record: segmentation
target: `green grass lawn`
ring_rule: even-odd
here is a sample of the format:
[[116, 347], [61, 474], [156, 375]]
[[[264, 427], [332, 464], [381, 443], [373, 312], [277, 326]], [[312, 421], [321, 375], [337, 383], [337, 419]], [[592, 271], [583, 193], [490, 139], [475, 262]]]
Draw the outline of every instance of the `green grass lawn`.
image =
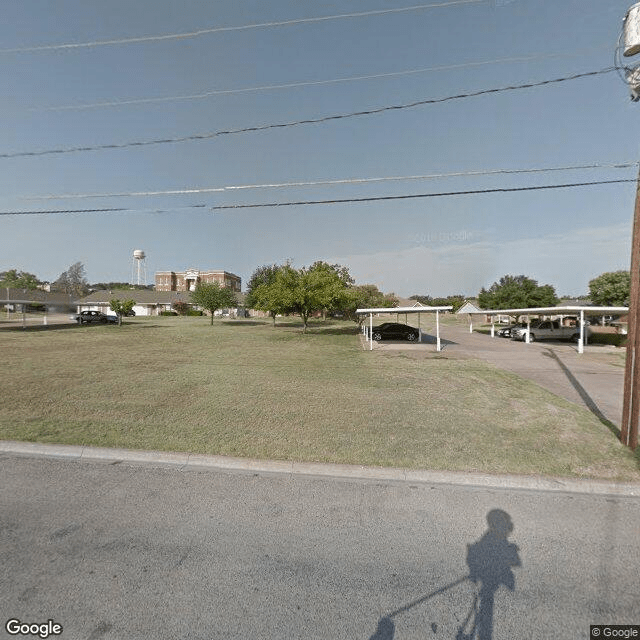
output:
[[425, 345], [426, 358], [408, 358], [399, 353], [364, 350], [354, 323], [313, 321], [304, 336], [299, 322], [280, 318], [274, 329], [270, 320], [216, 320], [211, 327], [208, 318], [157, 317], [128, 319], [123, 326], [74, 326], [23, 331], [2, 329], [0, 336], [3, 369], [0, 420], [0, 439], [216, 454], [246, 457], [498, 473], [535, 474], [640, 480], [639, 462], [592, 413], [558, 397], [528, 381], [477, 360], [450, 360]]

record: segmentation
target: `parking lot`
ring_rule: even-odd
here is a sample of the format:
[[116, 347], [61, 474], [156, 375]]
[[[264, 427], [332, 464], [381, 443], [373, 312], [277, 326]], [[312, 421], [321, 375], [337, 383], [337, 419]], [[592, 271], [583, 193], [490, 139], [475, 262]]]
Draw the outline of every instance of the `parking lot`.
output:
[[435, 333], [423, 327], [422, 341], [418, 343], [391, 341], [374, 342], [374, 350], [389, 351], [401, 351], [414, 357], [477, 358], [500, 368], [517, 374], [572, 402], [585, 406], [601, 420], [610, 422], [619, 427], [621, 423], [624, 373], [623, 360], [617, 354], [624, 353], [624, 349], [604, 346], [586, 346], [584, 354], [578, 354], [576, 345], [570, 342], [542, 341], [528, 344], [475, 332], [470, 334], [468, 324], [447, 324], [440, 328], [442, 351], [435, 353]]

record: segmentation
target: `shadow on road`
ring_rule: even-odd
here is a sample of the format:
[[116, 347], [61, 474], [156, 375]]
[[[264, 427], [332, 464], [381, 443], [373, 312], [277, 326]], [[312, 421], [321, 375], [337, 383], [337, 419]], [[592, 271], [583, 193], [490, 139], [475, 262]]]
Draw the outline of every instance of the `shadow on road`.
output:
[[603, 414], [595, 402], [554, 350], [548, 349], [543, 352], [544, 356], [551, 358], [557, 363], [571, 384], [580, 396], [587, 407], [598, 419], [604, 425], [618, 438], [620, 437], [620, 429]]
[[[495, 595], [500, 586], [504, 586], [511, 591], [515, 591], [515, 578], [512, 568], [522, 566], [517, 545], [507, 540], [514, 528], [509, 514], [499, 509], [493, 509], [487, 515], [488, 529], [479, 540], [467, 546], [466, 560], [469, 571], [467, 575], [409, 603], [380, 618], [376, 631], [368, 640], [394, 640], [396, 628], [395, 619], [404, 613], [452, 589], [468, 580], [479, 586], [463, 622], [457, 629], [455, 640], [493, 640], [493, 628]], [[436, 634], [438, 627], [437, 623], [431, 623], [431, 632]]]
[[[423, 344], [437, 344], [437, 336], [429, 334], [422, 333], [422, 337], [420, 342]], [[443, 350], [445, 346], [459, 344], [454, 341], [446, 339], [441, 337], [440, 341]]]

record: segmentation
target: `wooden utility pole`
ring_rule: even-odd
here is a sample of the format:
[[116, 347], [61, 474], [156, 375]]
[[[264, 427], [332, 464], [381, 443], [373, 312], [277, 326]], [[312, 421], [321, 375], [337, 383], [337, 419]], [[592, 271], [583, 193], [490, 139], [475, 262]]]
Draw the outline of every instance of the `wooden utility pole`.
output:
[[638, 444], [638, 425], [640, 410], [640, 174], [639, 172], [637, 187], [633, 227], [630, 274], [630, 292], [624, 388], [622, 424], [620, 439], [623, 444], [634, 450]]

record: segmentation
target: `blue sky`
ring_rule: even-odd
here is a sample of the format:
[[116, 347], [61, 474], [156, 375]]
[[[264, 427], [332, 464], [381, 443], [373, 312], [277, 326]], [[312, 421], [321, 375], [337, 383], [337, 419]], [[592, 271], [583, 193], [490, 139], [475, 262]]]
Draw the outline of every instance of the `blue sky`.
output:
[[[0, 158], [0, 211], [126, 207], [126, 212], [0, 216], [0, 270], [17, 267], [52, 281], [73, 262], [83, 261], [90, 281], [130, 280], [133, 249], [145, 250], [150, 281], [155, 270], [223, 269], [240, 275], [245, 283], [257, 266], [291, 259], [297, 267], [321, 260], [347, 265], [358, 283], [371, 283], [396, 294], [473, 295], [505, 274], [526, 274], [566, 295], [587, 292], [589, 280], [602, 272], [628, 268], [635, 183], [569, 189], [275, 208], [208, 210], [210, 206], [374, 197], [636, 178], [637, 168], [584, 170], [514, 175], [470, 176], [131, 197], [54, 198], [50, 196], [147, 192], [366, 178], [421, 176], [445, 173], [637, 162], [640, 108], [615, 72], [551, 85], [314, 124], [215, 137], [207, 140], [48, 155]], [[632, 0], [488, 0], [401, 12], [217, 32], [182, 38], [102, 45], [98, 42], [416, 6], [415, 2], [380, 0], [271, 0], [168, 1], [4, 0], [0, 42], [2, 132], [0, 154], [154, 140], [308, 119], [569, 76], [611, 67], [623, 17]], [[32, 46], [95, 43], [85, 47], [26, 50]], [[296, 83], [316, 83], [286, 88], [264, 88]], [[188, 96], [225, 91], [199, 99]]]

